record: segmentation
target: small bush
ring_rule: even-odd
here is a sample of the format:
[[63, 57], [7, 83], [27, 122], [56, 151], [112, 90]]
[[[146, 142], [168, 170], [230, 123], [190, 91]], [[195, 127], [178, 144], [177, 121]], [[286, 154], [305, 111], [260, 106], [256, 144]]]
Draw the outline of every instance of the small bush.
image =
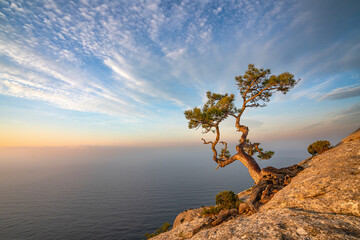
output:
[[219, 206], [212, 206], [208, 207], [204, 207], [202, 211], [202, 215], [206, 216], [207, 215], [214, 215], [220, 212], [223, 209]]
[[232, 191], [223, 191], [216, 195], [216, 206], [204, 207], [203, 206], [202, 215], [206, 216], [207, 215], [214, 215], [218, 213], [222, 210], [227, 210], [231, 209], [238, 208], [240, 201], [237, 195]]
[[331, 148], [331, 145], [329, 141], [323, 140], [319, 140], [321, 141], [317, 141], [308, 146], [308, 149], [307, 149], [310, 154], [314, 156], [315, 155], [320, 154]]
[[165, 232], [169, 231], [170, 227], [171, 229], [171, 224], [167, 222], [165, 222], [162, 226], [153, 233], [146, 233], [145, 235], [146, 239], [149, 239], [158, 235]]
[[230, 209], [237, 208], [239, 204], [239, 199], [237, 195], [232, 191], [223, 191], [216, 195], [216, 204], [220, 206], [222, 210], [223, 209], [227, 209], [226, 210]]

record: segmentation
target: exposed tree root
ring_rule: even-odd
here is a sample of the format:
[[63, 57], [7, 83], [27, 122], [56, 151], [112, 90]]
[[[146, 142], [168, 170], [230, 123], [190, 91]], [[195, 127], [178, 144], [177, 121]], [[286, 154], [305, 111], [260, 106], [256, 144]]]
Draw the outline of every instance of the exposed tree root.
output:
[[220, 211], [219, 213], [210, 215], [204, 223], [197, 227], [187, 234], [182, 237], [185, 239], [192, 237], [200, 231], [207, 228], [211, 228], [221, 224], [239, 215], [251, 215], [257, 212], [260, 207], [268, 202], [277, 192], [290, 183], [291, 179], [305, 168], [297, 164], [286, 168], [277, 169], [273, 167], [268, 167], [261, 170], [261, 177], [259, 181], [251, 190], [250, 196], [246, 203], [240, 203], [238, 210], [234, 209]]
[[272, 167], [268, 167], [261, 170], [261, 177], [259, 181], [253, 188], [250, 196], [247, 202], [240, 204], [239, 209], [239, 213], [243, 215], [250, 215], [256, 212], [260, 207], [268, 202], [274, 195], [276, 193], [284, 187], [290, 183], [291, 179], [304, 169], [302, 166], [296, 164], [289, 167], [278, 169]]
[[235, 216], [238, 215], [238, 211], [235, 209], [232, 209], [228, 210], [223, 210], [221, 211], [217, 214], [213, 215], [210, 217], [209, 217], [207, 221], [202, 224], [202, 225], [192, 230], [192, 236], [203, 229], [207, 228], [211, 228], [221, 224], [222, 223], [229, 220]]

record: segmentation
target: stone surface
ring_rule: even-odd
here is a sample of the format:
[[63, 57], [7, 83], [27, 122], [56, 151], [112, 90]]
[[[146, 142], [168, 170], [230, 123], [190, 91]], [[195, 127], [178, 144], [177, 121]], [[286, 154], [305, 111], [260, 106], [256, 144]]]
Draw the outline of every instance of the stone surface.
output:
[[[210, 226], [211, 219], [198, 216], [193, 218], [189, 217], [189, 221], [178, 225], [168, 232], [161, 234], [153, 239], [325, 239], [360, 239], [360, 135], [358, 131], [345, 139], [335, 147], [318, 156], [305, 160], [299, 164], [306, 168], [292, 179], [289, 185], [280, 190], [270, 201], [260, 207], [259, 211], [251, 216], [239, 215], [233, 216], [215, 227]], [[239, 194], [243, 199], [247, 199], [251, 190], [247, 190]]]
[[357, 217], [338, 214], [324, 213], [306, 211], [299, 209], [280, 208], [270, 210], [247, 217], [241, 217], [224, 223], [213, 228], [200, 231], [190, 239], [277, 239], [340, 239], [360, 239], [360, 219]]
[[247, 189], [237, 194], [237, 197], [238, 195], [240, 201], [242, 202], [246, 202], [249, 198], [251, 194], [253, 187], [248, 189]]
[[274, 209], [287, 207], [288, 208], [299, 208], [310, 211], [334, 213], [353, 215], [360, 217], [360, 142], [357, 140], [344, 143], [335, 148], [329, 150], [318, 156], [314, 157], [310, 161], [307, 168], [291, 181], [291, 186], [280, 191], [276, 194], [270, 202], [263, 206], [263, 209]]
[[338, 145], [344, 143], [360, 139], [360, 128], [358, 129], [353, 133], [351, 134], [347, 137], [343, 139], [342, 140]]
[[173, 228], [174, 228], [180, 225], [180, 224], [194, 220], [196, 218], [200, 217], [201, 209], [188, 209], [190, 210], [186, 210], [178, 215], [175, 219], [173, 224]]

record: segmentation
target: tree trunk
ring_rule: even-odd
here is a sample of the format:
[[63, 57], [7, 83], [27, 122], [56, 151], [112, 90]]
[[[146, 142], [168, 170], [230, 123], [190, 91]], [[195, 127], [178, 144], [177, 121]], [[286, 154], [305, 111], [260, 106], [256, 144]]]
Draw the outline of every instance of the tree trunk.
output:
[[248, 169], [250, 176], [252, 177], [256, 184], [258, 183], [261, 177], [261, 170], [259, 166], [256, 161], [241, 148], [239, 150], [238, 148], [238, 153], [236, 155], [238, 160], [242, 162]]
[[251, 156], [246, 153], [241, 145], [237, 145], [237, 150], [238, 152], [230, 158], [229, 158], [225, 160], [219, 160], [214, 156], [215, 161], [219, 164], [218, 167], [224, 167], [228, 165], [237, 160], [241, 161], [244, 166], [248, 169], [250, 175], [257, 185], [261, 177], [261, 170], [257, 162]]

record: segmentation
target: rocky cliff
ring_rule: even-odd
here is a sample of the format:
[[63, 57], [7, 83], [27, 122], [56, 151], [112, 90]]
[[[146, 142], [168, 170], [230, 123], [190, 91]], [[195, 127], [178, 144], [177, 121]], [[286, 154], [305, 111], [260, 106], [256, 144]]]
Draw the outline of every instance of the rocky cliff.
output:
[[[360, 132], [359, 130], [343, 140], [335, 147], [319, 155], [299, 163], [305, 169], [292, 179], [290, 183], [279, 191], [270, 201], [260, 207], [259, 211], [250, 216], [238, 214], [238, 211], [231, 210], [220, 212], [219, 216], [207, 217], [201, 216], [201, 209], [189, 210], [183, 212], [175, 219], [173, 229], [152, 239], [264, 239], [360, 239]], [[249, 197], [250, 189], [239, 194], [240, 198], [244, 200]]]

